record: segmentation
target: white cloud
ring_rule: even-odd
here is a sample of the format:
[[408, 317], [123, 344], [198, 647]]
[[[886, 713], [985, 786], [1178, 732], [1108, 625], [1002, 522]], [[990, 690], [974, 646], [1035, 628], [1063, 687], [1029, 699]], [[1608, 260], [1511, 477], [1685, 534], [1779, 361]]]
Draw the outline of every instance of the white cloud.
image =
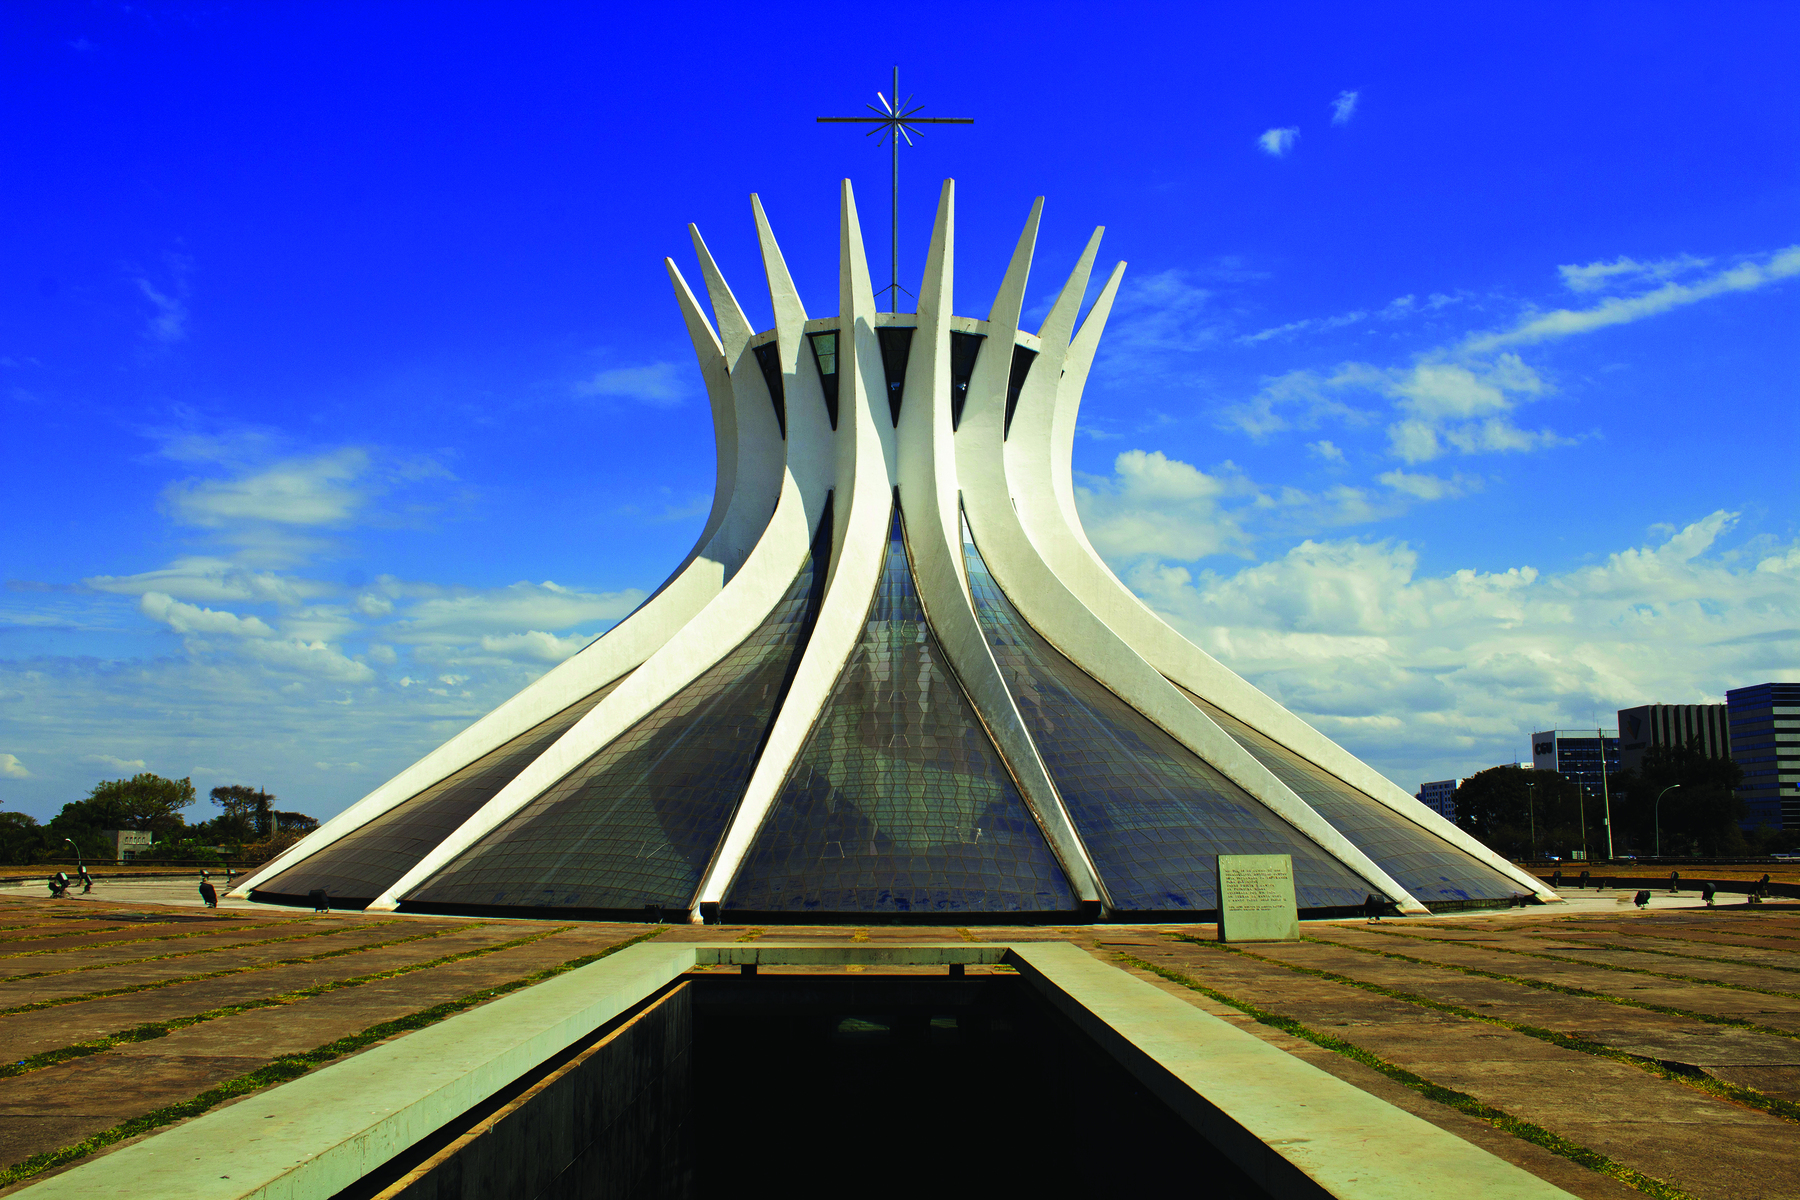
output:
[[487, 635], [517, 634], [527, 630], [567, 630], [577, 626], [617, 621], [642, 602], [645, 593], [637, 589], [605, 593], [584, 592], [547, 581], [540, 584], [521, 582], [503, 588], [435, 595], [408, 606], [404, 617], [385, 627], [390, 640], [407, 643], [469, 644]]
[[332, 526], [346, 524], [359, 513], [369, 499], [369, 490], [358, 483], [371, 472], [371, 455], [361, 447], [347, 447], [314, 456], [290, 459], [233, 479], [190, 479], [172, 484], [164, 491], [164, 504], [177, 521], [207, 528], [252, 521], [301, 526]]
[[1346, 461], [1344, 451], [1329, 440], [1321, 440], [1307, 443], [1306, 449], [1312, 454], [1328, 462], [1342, 463]]
[[1359, 92], [1351, 90], [1344, 90], [1331, 102], [1332, 112], [1331, 123], [1335, 126], [1346, 125], [1353, 117], [1357, 104]]
[[1641, 263], [1623, 255], [1612, 262], [1596, 262], [1580, 265], [1559, 265], [1557, 269], [1567, 289], [1577, 292], [1593, 292], [1630, 283], [1659, 282], [1709, 266], [1712, 260], [1686, 255], [1680, 255], [1673, 258]]
[[83, 756], [83, 761], [96, 763], [118, 772], [140, 773], [147, 770], [147, 761], [141, 758], [129, 760], [106, 754], [92, 754]]
[[273, 637], [276, 631], [256, 616], [240, 617], [230, 612], [200, 607], [174, 600], [167, 594], [151, 591], [140, 598], [140, 610], [152, 619], [167, 625], [177, 633], [223, 635], [238, 637]]
[[335, 589], [329, 584], [287, 576], [272, 571], [251, 569], [218, 557], [182, 557], [164, 568], [127, 576], [93, 576], [82, 581], [84, 585], [97, 591], [139, 596], [154, 591], [186, 601], [299, 604], [310, 598], [331, 593]]
[[689, 376], [692, 368], [685, 370], [676, 364], [664, 361], [641, 366], [613, 368], [601, 371], [590, 379], [576, 385], [575, 390], [578, 395], [623, 397], [659, 407], [669, 407], [681, 403], [690, 392]]
[[1360, 391], [1378, 390], [1385, 375], [1380, 369], [1365, 363], [1345, 363], [1327, 373], [1297, 370], [1264, 380], [1261, 388], [1250, 400], [1227, 406], [1218, 414], [1221, 427], [1237, 429], [1257, 439], [1291, 429], [1310, 429], [1329, 419], [1351, 424], [1366, 423], [1376, 414], [1353, 406], [1344, 397]]
[[1108, 355], [1108, 372], [1114, 375], [1140, 368], [1148, 353], [1190, 353], [1215, 336], [1211, 308], [1212, 290], [1197, 283], [1192, 272], [1173, 269], [1137, 277], [1130, 288], [1123, 289], [1110, 319], [1106, 338], [1101, 342], [1102, 352]]
[[1447, 479], [1436, 476], [1392, 470], [1378, 476], [1377, 481], [1390, 488], [1420, 500], [1429, 501], [1459, 497], [1478, 487], [1478, 483], [1459, 476]]
[[1549, 389], [1539, 375], [1514, 354], [1502, 354], [1487, 362], [1457, 363], [1424, 361], [1407, 370], [1387, 373], [1381, 390], [1395, 400], [1401, 419], [1388, 426], [1391, 451], [1404, 462], [1417, 463], [1437, 458], [1451, 448], [1464, 454], [1529, 451], [1569, 443], [1551, 430], [1527, 431], [1515, 425], [1511, 413], [1519, 403], [1542, 396]]
[[1250, 556], [1256, 543], [1273, 536], [1290, 536], [1390, 519], [1416, 503], [1455, 498], [1479, 486], [1460, 476], [1449, 479], [1392, 472], [1380, 477], [1380, 490], [1340, 483], [1316, 492], [1290, 486], [1262, 487], [1228, 460], [1209, 472], [1159, 453], [1131, 450], [1117, 456], [1112, 477], [1082, 476], [1076, 493], [1082, 523], [1095, 547], [1111, 561], [1141, 563], [1147, 560], [1194, 561], [1216, 555]]
[[280, 670], [292, 671], [329, 681], [345, 683], [365, 683], [375, 680], [375, 672], [366, 664], [353, 660], [324, 642], [291, 638], [246, 641], [238, 648], [244, 656]]
[[592, 637], [578, 634], [562, 637], [543, 631], [531, 630], [526, 632], [501, 635], [484, 635], [479, 642], [484, 651], [515, 659], [556, 663], [570, 657], [592, 641]]
[[8, 753], [0, 753], [0, 778], [19, 779], [31, 778], [32, 774], [15, 755]]
[[1720, 551], [1720, 540], [1733, 529], [1737, 516], [1720, 510], [1651, 543], [1615, 552], [1598, 564], [1551, 575], [1524, 564], [1501, 571], [1450, 570], [1433, 576], [1420, 572], [1418, 553], [1401, 542], [1304, 541], [1279, 558], [1224, 576], [1144, 561], [1125, 576], [1149, 603], [1205, 648], [1411, 789], [1421, 779], [1464, 774], [1511, 758], [1531, 731], [1646, 702], [1719, 702], [1725, 689], [1773, 679], [1796, 679], [1791, 653], [1800, 632], [1800, 544], [1780, 545], [1751, 562]]
[[1258, 137], [1257, 142], [1261, 149], [1268, 154], [1278, 158], [1283, 157], [1291, 151], [1299, 136], [1299, 129], [1294, 126], [1268, 129]]
[[153, 340], [167, 345], [186, 339], [187, 333], [188, 310], [186, 305], [178, 298], [161, 291], [146, 278], [138, 277], [134, 281], [144, 297], [150, 301], [155, 311], [148, 324], [146, 334]]
[[1777, 251], [1761, 262], [1746, 261], [1691, 284], [1667, 282], [1650, 291], [1632, 296], [1610, 297], [1587, 309], [1528, 313], [1508, 329], [1472, 335], [1459, 348], [1465, 353], [1481, 354], [1511, 346], [1532, 344], [1637, 321], [1721, 295], [1755, 290], [1800, 274], [1800, 244]]
[[1289, 430], [1310, 430], [1328, 421], [1360, 426], [1378, 418], [1376, 410], [1353, 402], [1360, 396], [1381, 396], [1393, 406], [1388, 430], [1390, 453], [1408, 464], [1429, 461], [1450, 452], [1466, 454], [1527, 451], [1568, 444], [1569, 440], [1550, 430], [1525, 430], [1512, 419], [1518, 405], [1545, 396], [1550, 387], [1514, 353], [1487, 358], [1458, 361], [1427, 357], [1406, 368], [1382, 368], [1364, 362], [1345, 362], [1327, 373], [1300, 369], [1267, 380], [1251, 399], [1221, 408], [1216, 419], [1221, 427], [1239, 430], [1258, 440]]

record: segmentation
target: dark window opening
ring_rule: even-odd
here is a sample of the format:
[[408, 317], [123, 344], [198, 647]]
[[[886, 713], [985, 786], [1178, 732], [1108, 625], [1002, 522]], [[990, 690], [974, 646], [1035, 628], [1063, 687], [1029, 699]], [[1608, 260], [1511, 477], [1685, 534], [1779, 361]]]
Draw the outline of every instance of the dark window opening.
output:
[[910, 346], [915, 330], [909, 327], [881, 327], [877, 331], [883, 364], [892, 421], [897, 426], [910, 350]]
[[959, 428], [974, 367], [985, 335], [951, 331], [951, 398], [953, 430]]
[[838, 332], [826, 331], [807, 335], [817, 367], [832, 430], [836, 430], [838, 423], [839, 384], [838, 375]]
[[785, 414], [785, 394], [777, 342], [771, 341], [754, 349], [758, 364], [768, 389], [783, 439], [786, 435]]
[[1024, 383], [1038, 352], [1020, 345], [1015, 345], [1011, 362], [1003, 432], [1003, 439], [1010, 434], [1010, 429], [1019, 397]]

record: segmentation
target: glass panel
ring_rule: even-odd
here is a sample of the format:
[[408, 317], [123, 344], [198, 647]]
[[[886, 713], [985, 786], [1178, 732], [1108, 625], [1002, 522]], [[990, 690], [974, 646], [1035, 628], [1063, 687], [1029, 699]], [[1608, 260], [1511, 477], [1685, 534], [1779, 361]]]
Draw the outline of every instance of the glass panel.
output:
[[837, 332], [822, 332], [807, 335], [812, 348], [832, 429], [837, 429], [839, 393], [839, 381], [837, 371]]
[[1284, 746], [1183, 688], [1185, 694], [1277, 777], [1414, 896], [1425, 903], [1507, 898], [1524, 890], [1520, 885]]
[[882, 327], [877, 330], [893, 425], [897, 426], [911, 344], [915, 331], [912, 327]]
[[901, 515], [896, 508], [892, 522], [886, 564], [865, 628], [725, 900], [725, 908], [752, 912], [913, 913], [1068, 911], [1077, 907], [1069, 886], [992, 742], [951, 672], [922, 609], [907, 557]]
[[1003, 438], [1008, 435], [1022, 387], [1039, 352], [1020, 345], [1015, 345], [1011, 362], [1003, 434]]
[[387, 890], [628, 677], [627, 673], [423, 791], [254, 889], [257, 894], [301, 897], [320, 887], [336, 898], [368, 903]]
[[776, 341], [755, 347], [754, 353], [769, 392], [783, 439], [786, 435], [785, 422], [785, 399], [784, 384], [779, 357], [779, 349]]
[[410, 902], [466, 906], [512, 906], [641, 912], [647, 908], [688, 908], [703, 871], [741, 797], [813, 626], [824, 585], [832, 524], [828, 503], [809, 556], [784, 597], [755, 631], [728, 655], [498, 827], [406, 898]]
[[953, 430], [959, 427], [972, 375], [985, 335], [951, 331], [951, 397]]
[[964, 545], [972, 594], [983, 629], [1036, 745], [1118, 910], [1187, 911], [1216, 909], [1216, 854], [1292, 854], [1298, 903], [1302, 909], [1360, 905], [1372, 887], [1062, 655], [1025, 622], [991, 576], [971, 540]]

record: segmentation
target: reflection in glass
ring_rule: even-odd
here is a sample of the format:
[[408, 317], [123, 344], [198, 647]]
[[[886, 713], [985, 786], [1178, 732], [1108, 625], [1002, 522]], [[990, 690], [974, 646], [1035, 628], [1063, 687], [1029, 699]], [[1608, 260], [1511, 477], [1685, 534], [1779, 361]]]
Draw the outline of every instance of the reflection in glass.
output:
[[877, 330], [892, 421], [897, 428], [912, 340], [916, 330], [911, 327], [883, 326]]
[[254, 889], [257, 896], [303, 897], [321, 887], [336, 899], [370, 902], [387, 890], [628, 677], [629, 672], [322, 849]]
[[1011, 362], [1003, 430], [1003, 437], [1008, 436], [1022, 388], [1039, 352], [1020, 345], [1015, 345]]
[[1505, 899], [1524, 890], [1519, 885], [1330, 773], [1183, 688], [1185, 694], [1287, 786], [1421, 902], [1429, 904], [1486, 899]]
[[862, 634], [725, 899], [724, 908], [753, 912], [906, 913], [1065, 911], [1076, 907], [1065, 879], [990, 739], [948, 666], [922, 609], [906, 553], [901, 514], [895, 509], [885, 567]]
[[838, 333], [834, 331], [807, 334], [818, 371], [831, 426], [835, 431], [838, 421], [839, 387], [837, 343]]
[[642, 912], [647, 908], [685, 909], [741, 795], [809, 637], [823, 590], [832, 524], [828, 502], [808, 558], [783, 598], [752, 634], [723, 659], [492, 831], [406, 898], [409, 903], [467, 906], [513, 906]]
[[777, 342], [772, 341], [755, 347], [754, 352], [759, 368], [768, 389], [783, 439], [786, 435], [785, 398], [784, 380], [779, 357], [779, 348]]
[[952, 426], [954, 430], [960, 427], [960, 419], [963, 412], [972, 375], [985, 335], [952, 331], [950, 357]]
[[991, 576], [971, 539], [963, 545], [972, 594], [981, 624], [1032, 737], [1118, 910], [1183, 911], [1216, 909], [1216, 856], [1220, 854], [1292, 854], [1298, 903], [1302, 909], [1360, 905], [1372, 887], [1062, 655], [1025, 622]]

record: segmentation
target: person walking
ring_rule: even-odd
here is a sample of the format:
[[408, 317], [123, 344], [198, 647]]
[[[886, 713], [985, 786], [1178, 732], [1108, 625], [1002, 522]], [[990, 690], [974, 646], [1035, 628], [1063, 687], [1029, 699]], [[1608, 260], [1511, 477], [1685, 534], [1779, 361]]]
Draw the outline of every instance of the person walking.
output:
[[217, 895], [216, 890], [209, 880], [207, 872], [202, 871], [198, 890], [207, 908], [217, 908]]

